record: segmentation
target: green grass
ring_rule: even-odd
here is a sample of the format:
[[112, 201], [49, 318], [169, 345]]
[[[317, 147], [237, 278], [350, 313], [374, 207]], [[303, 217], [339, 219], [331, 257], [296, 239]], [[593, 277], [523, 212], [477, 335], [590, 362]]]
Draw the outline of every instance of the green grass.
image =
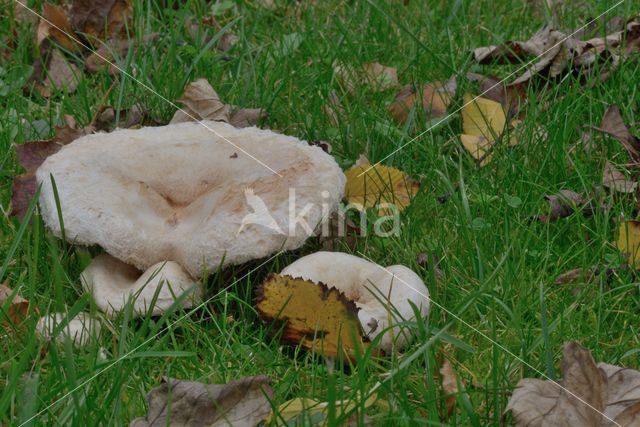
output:
[[[282, 346], [252, 308], [252, 291], [265, 276], [320, 246], [313, 238], [302, 250], [213, 273], [206, 282], [208, 305], [192, 312], [134, 320], [126, 313], [105, 321], [100, 339], [81, 349], [44, 342], [33, 333], [37, 315], [31, 316], [21, 330], [3, 332], [0, 344], [0, 424], [22, 424], [123, 425], [146, 412], [145, 394], [165, 376], [211, 382], [226, 382], [248, 375], [265, 374], [272, 378], [276, 405], [297, 396], [333, 401], [368, 393], [377, 383], [380, 402], [365, 412], [379, 425], [498, 425], [513, 387], [521, 377], [559, 376], [562, 342], [575, 339], [592, 350], [595, 360], [638, 368], [640, 293], [636, 275], [622, 270], [576, 287], [555, 285], [554, 278], [568, 269], [593, 266], [618, 267], [622, 261], [614, 244], [619, 216], [635, 217], [635, 197], [605, 197], [607, 206], [588, 219], [579, 214], [549, 224], [530, 220], [545, 208], [544, 196], [565, 188], [590, 193], [601, 181], [605, 158], [624, 165], [628, 156], [616, 141], [594, 134], [594, 148], [568, 151], [579, 140], [584, 124], [599, 124], [607, 104], [618, 103], [627, 122], [637, 131], [639, 61], [637, 57], [623, 63], [608, 81], [584, 88], [571, 78], [552, 84], [544, 94], [531, 91], [524, 134], [518, 147], [499, 149], [490, 165], [480, 169], [458, 143], [461, 125], [459, 116], [407, 145], [383, 163], [401, 168], [422, 182], [422, 190], [403, 215], [400, 237], [361, 239], [354, 251], [385, 265], [404, 263], [423, 276], [434, 303], [426, 323], [407, 326], [417, 337], [405, 351], [391, 357], [364, 357], [354, 366], [329, 369], [320, 356]], [[208, 13], [205, 1], [193, 1], [170, 10], [155, 2], [135, 1], [135, 37], [160, 31], [160, 41], [130, 54], [121, 65], [164, 98], [177, 100], [186, 83], [205, 76], [226, 102], [245, 107], [262, 107], [268, 110], [267, 126], [304, 139], [331, 141], [337, 161], [346, 169], [364, 150], [372, 162], [379, 161], [428, 127], [424, 123], [405, 129], [394, 126], [385, 110], [395, 91], [376, 93], [363, 86], [348, 95], [331, 73], [335, 60], [354, 66], [374, 61], [397, 68], [401, 84], [430, 82], [474, 71], [506, 77], [510, 67], [474, 66], [468, 53], [475, 47], [528, 38], [552, 16], [567, 30], [605, 11], [609, 5], [593, 0], [562, 6], [554, 13], [525, 0], [427, 2], [353, 1], [285, 2], [275, 10], [242, 1], [217, 17], [241, 39], [233, 49], [223, 55], [186, 35], [185, 20]], [[86, 125], [103, 103], [122, 109], [139, 102], [160, 123], [166, 123], [176, 109], [128, 77], [86, 73], [75, 94], [57, 93], [48, 100], [15, 87], [0, 99], [0, 196], [5, 213], [9, 206], [12, 176], [22, 172], [11, 146], [34, 138], [25, 123], [45, 124], [45, 138], [66, 113]], [[27, 228], [6, 215], [0, 225], [1, 276], [42, 314], [63, 309], [97, 311], [79, 287], [79, 274], [95, 252], [63, 244], [48, 232], [36, 212]], [[8, 72], [33, 63], [33, 36], [25, 26], [15, 27], [8, 11], [0, 22], [0, 46], [17, 37], [1, 67]], [[444, 345], [464, 386], [451, 419], [442, 418], [445, 405], [436, 364]], [[444, 275], [440, 280], [416, 264], [415, 257], [422, 250], [439, 256]], [[346, 109], [335, 126], [323, 110], [333, 90]], [[638, 0], [627, 0], [609, 14], [630, 17], [639, 11]], [[546, 127], [549, 137], [542, 141], [533, 135], [536, 124]], [[331, 425], [343, 422], [351, 415], [331, 412]], [[283, 38], [301, 41], [295, 49], [283, 48]], [[438, 195], [452, 194], [447, 203], [438, 203]], [[459, 95], [452, 110], [463, 104]]]

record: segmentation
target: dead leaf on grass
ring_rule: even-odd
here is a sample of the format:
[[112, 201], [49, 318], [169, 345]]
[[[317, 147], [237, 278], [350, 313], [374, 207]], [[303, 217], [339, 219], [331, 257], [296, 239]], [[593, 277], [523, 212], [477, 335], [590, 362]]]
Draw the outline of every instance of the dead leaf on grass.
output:
[[630, 267], [636, 270], [640, 264], [640, 221], [627, 220], [629, 221], [622, 221], [619, 226], [618, 233], [618, 238], [616, 244], [619, 251], [627, 257], [627, 262]]
[[597, 268], [576, 268], [565, 272], [557, 276], [553, 282], [557, 285], [562, 285], [575, 283], [579, 281], [590, 282], [594, 277], [596, 273]]
[[596, 365], [589, 351], [576, 342], [567, 342], [564, 346], [564, 357], [562, 365], [562, 379], [561, 383], [530, 378], [520, 380], [511, 397], [506, 410], [512, 413], [518, 426], [526, 426], [531, 427], [576, 425], [599, 427], [618, 425], [625, 427], [637, 426], [640, 421], [640, 371], [602, 363]]
[[365, 210], [369, 208], [378, 208], [379, 215], [386, 215], [392, 204], [400, 211], [404, 210], [411, 202], [419, 190], [421, 184], [409, 178], [407, 174], [400, 170], [387, 166], [379, 164], [371, 166], [366, 159], [366, 163], [359, 159], [360, 163], [345, 171], [347, 182], [345, 192], [345, 198], [359, 210]]
[[358, 310], [355, 304], [335, 288], [328, 288], [326, 285], [284, 275], [272, 274], [256, 290], [255, 306], [263, 320], [270, 323], [274, 322], [277, 330], [281, 324], [283, 329], [281, 338], [283, 342], [303, 347], [328, 357], [336, 357], [342, 353], [351, 359], [356, 351], [363, 351], [367, 344], [357, 314]]
[[[276, 414], [272, 412], [266, 422], [267, 426], [274, 421], [276, 426], [281, 426], [306, 425], [310, 420], [313, 425], [325, 425], [327, 417], [329, 413], [330, 406], [329, 402], [324, 402], [309, 398], [300, 398], [299, 397], [290, 400], [278, 406]], [[369, 396], [362, 402], [362, 398], [340, 400], [331, 403], [338, 415], [351, 413], [358, 407], [362, 409], [368, 409], [376, 403], [377, 395], [374, 393]]]
[[362, 68], [363, 68], [367, 82], [369, 83], [374, 90], [383, 91], [398, 86], [397, 69], [392, 67], [388, 67], [376, 62], [363, 64]]
[[425, 84], [420, 87], [412, 85], [408, 85], [404, 87], [397, 93], [393, 102], [389, 105], [388, 109], [389, 113], [396, 123], [400, 125], [404, 125], [408, 118], [410, 112], [415, 109], [425, 115], [428, 124], [432, 119], [444, 117], [447, 113], [447, 110], [455, 95], [457, 87], [457, 82], [455, 76], [447, 81], [442, 82], [438, 81]]
[[442, 364], [439, 371], [440, 375], [442, 388], [446, 397], [446, 403], [447, 413], [445, 419], [448, 419], [452, 416], [455, 409], [456, 397], [459, 391], [458, 388], [458, 383], [457, 376], [450, 361], [446, 358], [443, 358]]
[[43, 5], [42, 15], [44, 19], [40, 19], [36, 33], [36, 39], [37, 45], [39, 48], [48, 37], [67, 50], [72, 51], [78, 51], [82, 47], [72, 38], [74, 34], [66, 11], [60, 6], [46, 2]]
[[4, 324], [7, 320], [14, 326], [21, 324], [28, 315], [29, 302], [16, 293], [8, 286], [7, 282], [4, 283], [0, 285], [0, 319]]
[[640, 138], [637, 137], [631, 134], [630, 130], [624, 122], [619, 107], [616, 105], [612, 105], [606, 110], [600, 127], [595, 127], [589, 126], [593, 129], [607, 134], [615, 138], [622, 144], [629, 154], [634, 163], [640, 163]]
[[119, 62], [127, 56], [130, 48], [133, 48], [134, 52], [144, 46], [147, 46], [159, 39], [159, 33], [153, 33], [143, 36], [140, 44], [136, 43], [136, 39], [112, 39], [108, 40], [97, 49], [86, 57], [84, 63], [87, 70], [91, 72], [98, 72], [104, 67], [108, 67], [108, 70], [111, 75], [117, 75], [121, 73], [121, 67], [117, 66]]
[[206, 79], [201, 78], [189, 84], [185, 89], [184, 95], [177, 100], [184, 104], [183, 110], [177, 110], [172, 119], [171, 124], [197, 120], [202, 120], [223, 121], [237, 127], [243, 127], [254, 126], [262, 118], [266, 117], [266, 112], [261, 109], [245, 109], [225, 104], [221, 100], [216, 92]]
[[549, 205], [549, 211], [548, 215], [539, 215], [538, 219], [544, 222], [548, 222], [567, 217], [578, 211], [585, 213], [589, 213], [590, 205], [589, 201], [581, 194], [570, 190], [561, 190], [558, 194], [544, 196]]
[[463, 133], [460, 138], [463, 145], [472, 156], [475, 159], [479, 162], [480, 166], [484, 166], [491, 160], [494, 143], [504, 132], [506, 124], [506, 117], [505, 112], [500, 103], [485, 98], [479, 97], [474, 98], [469, 94], [465, 94], [463, 101], [464, 105], [462, 109]]
[[[37, 74], [41, 74], [39, 81], [36, 85], [36, 90], [44, 97], [49, 97], [57, 90], [65, 90], [69, 93], [73, 93], [77, 87], [82, 73], [80, 69], [74, 64], [68, 61], [58, 49], [52, 49], [49, 57], [46, 63], [46, 71]], [[34, 73], [34, 79], [38, 80], [38, 76]]]
[[625, 193], [634, 193], [638, 186], [638, 182], [634, 181], [628, 180], [623, 173], [618, 170], [610, 161], [606, 161], [604, 167], [602, 185], [616, 192]]
[[90, 36], [90, 38], [96, 38], [102, 40], [106, 40], [115, 36], [126, 35], [127, 26], [131, 30], [132, 5], [130, 0], [74, 0], [73, 5], [70, 11], [71, 23], [75, 31], [82, 34]]
[[225, 384], [204, 384], [199, 382], [167, 378], [158, 386], [150, 391], [147, 396], [149, 408], [146, 419], [142, 417], [134, 419], [130, 424], [131, 427], [195, 426], [224, 427], [231, 425], [236, 426], [253, 426], [258, 424], [268, 416], [271, 410], [270, 402], [273, 398], [273, 392], [270, 386], [270, 380], [264, 375], [248, 377]]

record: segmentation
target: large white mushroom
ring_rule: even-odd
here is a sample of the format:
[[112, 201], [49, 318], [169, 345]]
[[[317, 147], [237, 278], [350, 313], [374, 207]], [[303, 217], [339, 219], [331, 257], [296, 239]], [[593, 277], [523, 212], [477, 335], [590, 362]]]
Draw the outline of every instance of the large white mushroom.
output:
[[296, 138], [256, 128], [237, 129], [220, 121], [169, 125], [85, 136], [76, 140], [45, 160], [35, 175], [42, 188], [39, 201], [44, 222], [59, 237], [62, 233], [51, 175], [55, 179], [66, 239], [74, 243], [87, 245], [98, 244], [114, 257], [145, 271], [157, 263], [174, 260], [196, 278], [227, 264], [237, 264], [271, 255], [281, 249], [288, 250], [300, 247], [321, 221], [341, 201], [345, 183], [344, 174], [330, 155]]
[[[395, 347], [402, 348], [408, 341], [407, 330], [397, 323], [415, 319], [415, 313], [411, 305], [415, 305], [424, 319], [429, 312], [429, 296], [427, 287], [416, 273], [402, 265], [384, 267], [356, 256], [344, 253], [321, 251], [302, 257], [282, 270], [280, 274], [313, 281], [317, 283], [321, 282], [330, 287], [334, 287], [344, 293], [346, 297], [354, 301], [359, 310], [358, 317], [365, 333], [372, 339], [381, 333], [384, 333], [379, 346], [387, 353]], [[391, 332], [387, 330], [391, 325]]]

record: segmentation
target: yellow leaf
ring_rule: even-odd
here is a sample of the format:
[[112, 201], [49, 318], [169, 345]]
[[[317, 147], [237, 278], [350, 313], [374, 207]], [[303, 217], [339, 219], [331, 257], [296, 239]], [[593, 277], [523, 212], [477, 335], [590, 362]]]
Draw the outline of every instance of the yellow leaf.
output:
[[619, 236], [617, 242], [617, 248], [628, 257], [628, 262], [629, 266], [636, 270], [640, 261], [640, 222], [636, 221], [625, 221], [620, 224], [619, 231]]
[[326, 285], [284, 275], [272, 274], [257, 290], [256, 308], [264, 321], [271, 322], [285, 322], [281, 338], [284, 342], [302, 346], [325, 356], [335, 357], [342, 353], [351, 359], [355, 355], [355, 350], [364, 351], [366, 344], [358, 318], [356, 305], [335, 288], [328, 288]]
[[[322, 402], [309, 398], [294, 398], [280, 405], [277, 411], [276, 425], [279, 426], [289, 425], [293, 422], [302, 414], [306, 414], [309, 419], [316, 420], [313, 415], [318, 414], [318, 418], [325, 420], [328, 413], [329, 406], [328, 402]], [[353, 411], [361, 398], [359, 392], [356, 400], [347, 399], [334, 402], [335, 407], [338, 414], [347, 414]], [[365, 400], [363, 404], [365, 409], [370, 407], [377, 401], [377, 395], [374, 393]], [[272, 423], [275, 414], [272, 412], [266, 422], [266, 424]], [[283, 418], [288, 424], [282, 423]]]
[[389, 211], [388, 205], [395, 205], [400, 212], [410, 204], [411, 200], [417, 193], [419, 189], [419, 183], [410, 179], [404, 172], [391, 167], [380, 165], [360, 165], [352, 167], [345, 172], [347, 179], [345, 195], [348, 201], [361, 210], [378, 206], [380, 215]]
[[461, 135], [461, 141], [463, 145], [475, 159], [480, 161], [480, 165], [483, 166], [488, 163], [492, 156], [490, 152], [496, 139], [501, 136], [505, 129], [506, 121], [506, 116], [503, 108], [500, 103], [480, 97], [475, 99], [469, 94], [464, 94], [464, 106], [462, 110], [463, 130], [463, 135]]
[[464, 107], [462, 110], [463, 130], [464, 134], [475, 136], [484, 136], [490, 142], [492, 142], [503, 133], [506, 123], [506, 116], [502, 106], [500, 103], [480, 97], [475, 99], [469, 94], [464, 95]]

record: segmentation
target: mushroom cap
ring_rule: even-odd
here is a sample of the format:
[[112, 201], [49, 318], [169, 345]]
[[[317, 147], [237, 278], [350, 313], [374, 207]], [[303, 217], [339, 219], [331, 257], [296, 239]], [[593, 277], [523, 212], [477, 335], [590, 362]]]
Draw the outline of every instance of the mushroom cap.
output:
[[150, 307], [157, 292], [157, 298], [153, 307], [152, 315], [160, 315], [167, 311], [179, 296], [195, 287], [193, 294], [186, 297], [181, 303], [181, 308], [191, 308], [201, 300], [202, 294], [202, 287], [191, 278], [179, 264], [169, 261], [155, 264], [142, 273], [133, 267], [107, 254], [95, 257], [90, 264], [81, 274], [81, 281], [84, 289], [91, 294], [98, 308], [107, 314], [115, 314], [123, 309], [129, 299], [133, 297], [133, 314], [139, 316], [145, 316]]
[[[76, 346], [82, 346], [88, 343], [92, 336], [99, 336], [101, 329], [101, 325], [99, 321], [88, 314], [84, 312], [80, 312], [74, 318], [70, 319], [67, 324], [54, 339], [58, 340], [68, 337]], [[51, 313], [40, 318], [35, 326], [36, 333], [45, 338], [51, 338], [56, 327], [64, 321], [66, 313]]]
[[[409, 339], [405, 330], [396, 323], [416, 318], [411, 304], [415, 304], [424, 318], [429, 312], [428, 288], [417, 274], [403, 265], [384, 267], [356, 256], [344, 253], [320, 251], [301, 258], [283, 269], [280, 274], [323, 283], [330, 287], [335, 287], [353, 301], [359, 309], [358, 316], [365, 333], [374, 339], [378, 334], [384, 333], [379, 346], [386, 352], [391, 351], [394, 345], [399, 348], [404, 347]], [[391, 334], [388, 330], [390, 318], [394, 320]]]
[[187, 123], [87, 135], [76, 140], [45, 160], [35, 174], [42, 187], [39, 201], [44, 222], [58, 236], [62, 236], [51, 175], [54, 179], [59, 197], [66, 239], [77, 244], [99, 244], [111, 255], [142, 270], [164, 260], [178, 261], [194, 278], [228, 264], [237, 264], [268, 256], [282, 249], [288, 250], [300, 247], [321, 221], [341, 200], [346, 179], [335, 160], [320, 149], [296, 138], [253, 127], [239, 129], [222, 122]]

